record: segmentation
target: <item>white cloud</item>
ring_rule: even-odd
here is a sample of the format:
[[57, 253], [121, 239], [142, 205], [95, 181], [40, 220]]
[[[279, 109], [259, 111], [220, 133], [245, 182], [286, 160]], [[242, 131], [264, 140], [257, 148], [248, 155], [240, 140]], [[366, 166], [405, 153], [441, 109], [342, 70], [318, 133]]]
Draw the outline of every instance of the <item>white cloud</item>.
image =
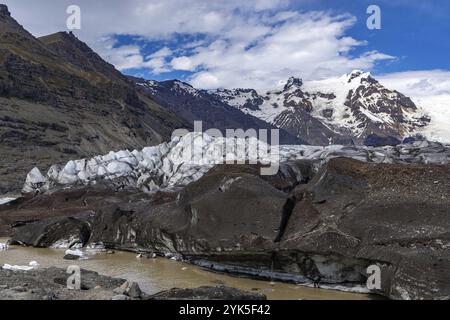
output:
[[[352, 57], [352, 49], [366, 44], [365, 40], [355, 39], [346, 34], [348, 29], [356, 23], [356, 19], [348, 15], [335, 15], [323, 12], [300, 13], [289, 9], [290, 0], [255, 0], [251, 1], [231, 0], [226, 1], [218, 0], [205, 1], [197, 0], [108, 0], [108, 7], [100, 1], [78, 0], [82, 15], [82, 29], [75, 33], [120, 70], [146, 68], [156, 74], [176, 70], [195, 72], [189, 80], [196, 86], [206, 88], [217, 87], [252, 87], [261, 88], [272, 87], [280, 81], [294, 75], [309, 79], [338, 75], [356, 69], [371, 69], [377, 61], [393, 59], [390, 55], [378, 52], [368, 52]], [[65, 29], [67, 15], [65, 10], [72, 0], [36, 1], [27, 0], [4, 0], [15, 18], [35, 35], [42, 35]], [[112, 46], [110, 42], [102, 39], [116, 35], [131, 35], [150, 40], [160, 39], [176, 44], [175, 36], [180, 34], [193, 35], [203, 34], [206, 38], [189, 45], [183, 44], [173, 50], [167, 47], [145, 57], [137, 44], [121, 47]], [[190, 51], [181, 50], [190, 47]]]
[[142, 62], [141, 68], [147, 68], [151, 70], [154, 74], [158, 74], [166, 72], [169, 72], [170, 70], [171, 69], [167, 68], [165, 59], [163, 58], [157, 57], [159, 58], [153, 58], [143, 63]]
[[122, 46], [118, 48], [109, 47], [111, 48], [108, 51], [107, 57], [106, 57], [109, 62], [116, 66], [117, 70], [121, 70], [139, 68], [143, 66], [144, 60], [140, 52], [140, 48], [137, 46]]
[[146, 58], [147, 61], [143, 61], [141, 65], [138, 67], [142, 68], [146, 68], [151, 69], [154, 74], [158, 74], [170, 71], [170, 70], [167, 66], [167, 60], [173, 53], [173, 52], [169, 47], [164, 47], [159, 50], [148, 56]]
[[159, 50], [148, 56], [147, 58], [165, 58], [171, 56], [173, 53], [171, 49], [167, 47], [164, 47]]
[[[350, 16], [333, 16], [320, 12], [301, 14], [290, 12], [283, 12], [283, 16], [279, 14], [274, 18], [275, 23], [268, 17], [263, 25], [250, 22], [250, 36], [247, 32], [241, 37], [236, 40], [234, 36], [249, 28], [232, 27], [211, 44], [198, 49], [191, 55], [183, 57], [183, 61], [189, 61], [190, 70], [198, 70], [203, 71], [194, 74], [190, 79], [193, 85], [204, 88], [211, 88], [217, 85], [224, 87], [240, 87], [269, 88], [274, 86], [281, 80], [293, 75], [302, 77], [306, 79], [312, 79], [344, 74], [354, 69], [371, 69], [377, 61], [395, 59], [392, 56], [374, 51], [364, 53], [352, 59], [349, 54], [354, 48], [366, 44], [345, 35], [346, 29], [355, 23], [355, 19]], [[212, 76], [218, 80], [211, 83], [206, 82]], [[205, 78], [204, 71], [210, 76]], [[178, 65], [171, 65], [176, 69]]]
[[377, 78], [384, 84], [405, 94], [416, 97], [423, 97], [450, 94], [450, 71], [440, 70], [427, 70], [425, 71], [412, 71], [392, 73], [385, 75], [378, 75]]
[[201, 84], [204, 83], [207, 87], [216, 88], [220, 86], [220, 81], [217, 75], [211, 73], [206, 71], [207, 72], [203, 71], [204, 72], [200, 72], [195, 75], [195, 81]]
[[170, 63], [172, 68], [176, 70], [191, 71], [195, 70], [194, 69], [194, 65], [192, 61], [193, 60], [188, 57], [182, 56], [183, 57], [179, 57], [172, 59], [171, 63]]

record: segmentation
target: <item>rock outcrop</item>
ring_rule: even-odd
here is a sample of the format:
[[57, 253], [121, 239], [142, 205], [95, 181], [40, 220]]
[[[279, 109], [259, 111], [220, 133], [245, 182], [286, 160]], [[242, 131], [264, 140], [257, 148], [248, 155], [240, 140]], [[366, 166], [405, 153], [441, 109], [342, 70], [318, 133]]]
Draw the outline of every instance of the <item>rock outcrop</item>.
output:
[[18, 271], [4, 270], [0, 268], [0, 300], [110, 300], [116, 295], [113, 290], [124, 283], [125, 279], [118, 279], [100, 275], [95, 272], [84, 270], [80, 270], [81, 290], [69, 290], [67, 287], [67, 281], [69, 274], [63, 269], [53, 267], [46, 269], [37, 269], [29, 271]]
[[230, 301], [237, 300], [266, 300], [266, 296], [262, 294], [253, 292], [248, 292], [233, 288], [222, 286], [212, 287], [208, 287], [204, 286], [204, 287], [195, 288], [191, 289], [183, 289], [175, 288], [165, 291], [156, 294], [149, 297], [149, 300], [226, 300]]
[[67, 280], [70, 275], [64, 269], [52, 267], [53, 268], [31, 270], [27, 271], [13, 271], [0, 268], [0, 300], [266, 300], [265, 295], [254, 292], [248, 292], [233, 288], [223, 286], [213, 287], [204, 287], [184, 289], [175, 288], [163, 291], [150, 296], [141, 291], [138, 284], [134, 282], [129, 282], [123, 279], [114, 278], [101, 275], [95, 272], [82, 269], [80, 271], [80, 290], [71, 290], [67, 288]]

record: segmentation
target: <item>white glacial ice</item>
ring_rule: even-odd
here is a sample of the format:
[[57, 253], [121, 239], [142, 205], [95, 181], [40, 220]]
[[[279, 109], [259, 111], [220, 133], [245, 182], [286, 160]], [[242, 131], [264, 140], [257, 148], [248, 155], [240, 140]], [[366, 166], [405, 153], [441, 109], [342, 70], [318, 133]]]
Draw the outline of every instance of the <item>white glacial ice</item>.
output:
[[0, 198], [0, 205], [7, 204], [16, 199], [17, 198], [10, 197], [6, 197], [4, 198]]
[[2, 268], [5, 270], [24, 271], [29, 271], [34, 269], [38, 267], [40, 265], [35, 261], [31, 261], [28, 266], [12, 265], [8, 264], [4, 264]]
[[23, 191], [25, 193], [32, 192], [40, 187], [45, 184], [46, 180], [46, 178], [45, 178], [37, 167], [34, 167], [27, 175], [25, 185]]
[[82, 257], [84, 256], [84, 254], [81, 250], [77, 249], [73, 250], [69, 249], [68, 248], [65, 252], [66, 255], [72, 255]]
[[66, 250], [65, 251], [65, 255], [69, 255], [78, 256], [79, 258], [79, 260], [84, 260], [88, 259], [84, 252], [79, 249], [68, 249]]
[[393, 147], [341, 146], [343, 145], [315, 146], [300, 145], [271, 147], [255, 138], [246, 139], [228, 138], [214, 138], [202, 133], [190, 133], [182, 137], [175, 137], [172, 141], [155, 146], [144, 148], [140, 151], [123, 150], [93, 157], [89, 159], [72, 160], [64, 165], [52, 165], [44, 177], [36, 167], [29, 173], [23, 188], [23, 193], [52, 190], [56, 188], [88, 185], [92, 185], [102, 182], [118, 191], [127, 188], [137, 188], [144, 192], [153, 192], [159, 190], [178, 188], [197, 180], [215, 165], [236, 160], [243, 162], [252, 163], [260, 162], [266, 164], [291, 160], [303, 159], [316, 161], [320, 164], [332, 158], [343, 156], [367, 162], [384, 163], [428, 163], [445, 164], [449, 163], [450, 153], [448, 146], [433, 142], [419, 141]]

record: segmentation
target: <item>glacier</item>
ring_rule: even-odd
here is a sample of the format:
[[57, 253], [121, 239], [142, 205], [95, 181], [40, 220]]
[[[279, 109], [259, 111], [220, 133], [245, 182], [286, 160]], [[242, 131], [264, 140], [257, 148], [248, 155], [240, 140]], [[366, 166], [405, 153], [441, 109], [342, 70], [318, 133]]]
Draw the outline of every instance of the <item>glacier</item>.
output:
[[[200, 132], [192, 132], [182, 137], [175, 137], [170, 141], [159, 145], [131, 151], [123, 150], [93, 157], [89, 159], [72, 160], [63, 165], [56, 164], [50, 167], [45, 176], [41, 172], [38, 168], [34, 168], [28, 173], [22, 193], [46, 192], [60, 188], [94, 185], [100, 182], [108, 184], [118, 191], [128, 188], [134, 188], [147, 193], [151, 193], [160, 190], [168, 190], [180, 188], [200, 178], [213, 167], [218, 164], [233, 162], [244, 163], [255, 163], [268, 164], [277, 161], [281, 163], [293, 160], [312, 160], [317, 164], [317, 168], [330, 159], [337, 157], [347, 157], [366, 162], [383, 163], [449, 164], [450, 150], [449, 146], [437, 142], [423, 141], [416, 141], [396, 146], [377, 147], [332, 145], [328, 146], [288, 145], [270, 146], [254, 138], [214, 138]], [[267, 150], [262, 155], [254, 150]], [[227, 149], [231, 144], [232, 150]]]

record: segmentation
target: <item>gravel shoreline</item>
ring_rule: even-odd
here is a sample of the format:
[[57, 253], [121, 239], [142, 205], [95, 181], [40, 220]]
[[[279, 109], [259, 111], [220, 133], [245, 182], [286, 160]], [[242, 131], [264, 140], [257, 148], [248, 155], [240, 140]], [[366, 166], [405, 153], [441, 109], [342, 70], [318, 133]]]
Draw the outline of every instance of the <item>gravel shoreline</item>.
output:
[[141, 291], [137, 283], [133, 282], [129, 282], [124, 279], [110, 277], [101, 275], [96, 272], [80, 269], [80, 289], [69, 289], [68, 284], [73, 284], [69, 278], [71, 274], [67, 273], [67, 270], [60, 268], [52, 267], [44, 269], [39, 268], [27, 271], [0, 269], [0, 300], [194, 300], [202, 300], [206, 299], [211, 300], [266, 300], [266, 296], [262, 294], [254, 292], [248, 292], [233, 288], [223, 286], [209, 287], [208, 286], [190, 289], [184, 289], [175, 288], [160, 292], [154, 295], [149, 295]]

